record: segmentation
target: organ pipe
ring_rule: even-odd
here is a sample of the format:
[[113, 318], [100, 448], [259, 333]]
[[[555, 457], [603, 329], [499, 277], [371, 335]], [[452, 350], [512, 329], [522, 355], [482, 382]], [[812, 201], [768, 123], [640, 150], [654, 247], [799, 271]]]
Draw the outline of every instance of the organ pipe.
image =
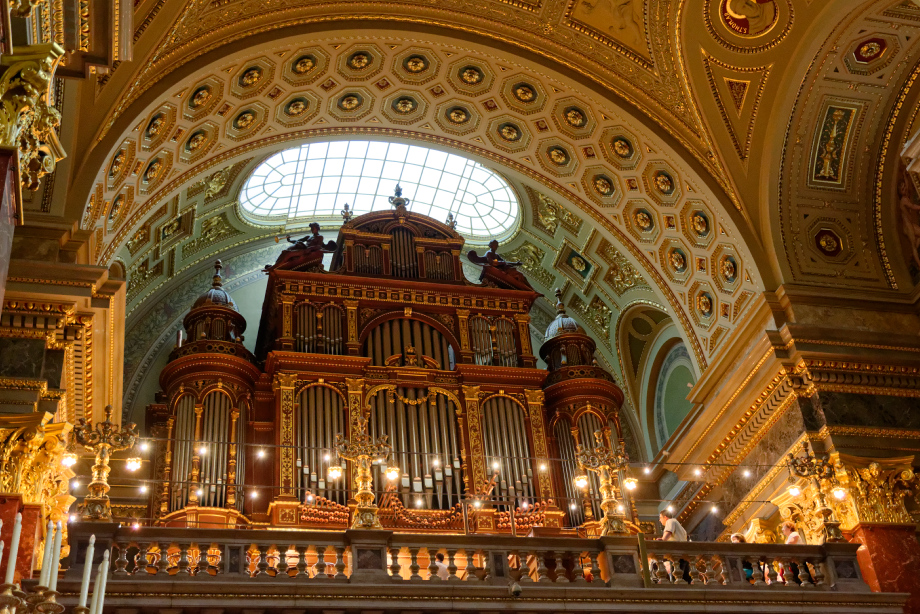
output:
[[[576, 443], [580, 443], [588, 450], [593, 450], [596, 446], [594, 432], [604, 428], [604, 422], [595, 414], [586, 412], [579, 417], [576, 423], [579, 442], [575, 441], [571, 425], [565, 420], [556, 421], [555, 430], [561, 458], [567, 500], [576, 503], [577, 509], [573, 510], [569, 509], [569, 518], [573, 525], [581, 524], [585, 520], [582, 506], [586, 499], [585, 492], [574, 485], [574, 477], [579, 473], [575, 455]], [[587, 494], [587, 504], [591, 505], [595, 518], [601, 517], [600, 503], [601, 499], [597, 474], [591, 472], [587, 472], [589, 483]]]
[[534, 498], [534, 479], [528, 433], [523, 410], [519, 404], [506, 397], [492, 397], [482, 407], [484, 426], [483, 436], [486, 461], [490, 470], [497, 461], [499, 468], [499, 476], [494, 494], [497, 498], [520, 503], [525, 501], [532, 502]]
[[170, 501], [170, 512], [179, 509], [185, 506], [188, 499], [188, 486], [191, 475], [191, 461], [195, 430], [195, 398], [187, 394], [180, 397], [176, 404], [176, 417], [173, 436], [175, 442], [172, 466], [172, 483]]
[[447, 281], [452, 281], [454, 278], [452, 255], [448, 252], [436, 252], [432, 250], [427, 250], [424, 255], [425, 260], [426, 278]]
[[383, 273], [383, 257], [381, 248], [375, 245], [369, 246], [359, 245], [354, 245], [354, 269], [356, 273], [378, 275]]
[[327, 480], [326, 471], [329, 465], [324, 458], [326, 454], [330, 454], [333, 449], [336, 434], [340, 433], [347, 436], [347, 417], [342, 397], [335, 391], [325, 386], [310, 386], [301, 391], [299, 398], [299, 406], [296, 412], [296, 443], [298, 450], [295, 463], [299, 476], [298, 495], [302, 500], [308, 492], [344, 505], [348, 502], [347, 488]]
[[432, 357], [444, 370], [452, 370], [454, 366], [453, 353], [446, 338], [435, 328], [424, 322], [403, 318], [383, 321], [370, 332], [365, 342], [364, 355], [372, 359], [372, 365], [383, 366], [388, 358], [397, 354], [403, 354], [407, 346], [412, 345], [418, 354]]
[[344, 324], [344, 313], [340, 306], [330, 304], [318, 306], [305, 302], [295, 306], [294, 315], [294, 326], [295, 350], [299, 352], [316, 353], [340, 355], [345, 353]]
[[[393, 446], [396, 461], [402, 472], [395, 489], [406, 507], [415, 507], [415, 498], [420, 496], [428, 509], [448, 509], [459, 500], [464, 491], [461, 473], [461, 451], [456, 424], [456, 406], [446, 395], [430, 393], [426, 388], [397, 387], [393, 393], [383, 390], [373, 397], [370, 404], [369, 429], [372, 439], [386, 434]], [[375, 478], [385, 484], [384, 465], [376, 463]]]
[[418, 278], [418, 261], [414, 244], [414, 236], [411, 231], [400, 227], [393, 229], [391, 256], [393, 258], [392, 269], [395, 277], [404, 278]]

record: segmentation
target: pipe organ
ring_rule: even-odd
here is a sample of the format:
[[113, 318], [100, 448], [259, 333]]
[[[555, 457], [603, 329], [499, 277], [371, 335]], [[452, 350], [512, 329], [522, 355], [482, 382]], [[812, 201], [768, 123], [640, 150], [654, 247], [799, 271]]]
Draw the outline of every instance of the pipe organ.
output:
[[[160, 378], [162, 391], [148, 409], [148, 424], [170, 435], [161, 441], [150, 508], [160, 524], [208, 527], [250, 525], [344, 530], [355, 507], [356, 469], [336, 457], [339, 444], [353, 435], [364, 418], [370, 438], [386, 437], [393, 450], [389, 459], [372, 459], [373, 487], [384, 527], [398, 530], [504, 532], [538, 526], [548, 532], [573, 532], [586, 518], [568, 509], [574, 501], [580, 506], [586, 496], [573, 490], [575, 444], [593, 441], [592, 430], [608, 422], [615, 427], [622, 395], [610, 375], [592, 363], [594, 343], [562, 310], [548, 330], [541, 352], [550, 370], [537, 369], [530, 342], [529, 312], [538, 295], [522, 275], [493, 252], [473, 262], [483, 265], [479, 284], [466, 281], [460, 261], [464, 240], [451, 226], [411, 211], [399, 193], [390, 199], [394, 209], [347, 218], [335, 241], [324, 241], [317, 224], [266, 268], [268, 280], [254, 354], [241, 344], [246, 322], [223, 287], [218, 263], [212, 286], [195, 302], [184, 322], [186, 337], [180, 337]], [[324, 269], [323, 255], [332, 252], [330, 270]]]

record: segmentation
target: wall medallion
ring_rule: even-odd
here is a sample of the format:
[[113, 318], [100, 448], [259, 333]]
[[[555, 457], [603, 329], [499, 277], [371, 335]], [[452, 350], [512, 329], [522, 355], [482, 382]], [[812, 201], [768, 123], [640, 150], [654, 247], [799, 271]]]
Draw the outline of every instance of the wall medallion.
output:
[[469, 121], [470, 117], [468, 110], [463, 107], [457, 106], [448, 109], [446, 115], [449, 122], [456, 125], [461, 125], [466, 123]]
[[794, 13], [791, 0], [705, 0], [704, 18], [708, 31], [721, 45], [740, 53], [751, 53], [772, 48], [783, 40], [791, 29]]
[[262, 79], [263, 73], [262, 68], [255, 66], [246, 70], [239, 78], [239, 85], [245, 88], [251, 87], [257, 84]]
[[238, 130], [244, 130], [250, 127], [255, 123], [256, 117], [255, 113], [249, 109], [237, 115], [232, 126]]
[[291, 67], [292, 72], [298, 75], [304, 75], [312, 71], [316, 66], [316, 59], [310, 55], [305, 55], [298, 58]]

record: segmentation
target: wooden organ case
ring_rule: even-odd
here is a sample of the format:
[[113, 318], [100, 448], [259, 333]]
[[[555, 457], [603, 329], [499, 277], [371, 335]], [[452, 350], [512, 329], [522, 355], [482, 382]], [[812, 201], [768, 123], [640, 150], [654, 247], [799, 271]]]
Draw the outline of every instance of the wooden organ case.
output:
[[[180, 340], [160, 378], [162, 392], [148, 410], [148, 429], [157, 442], [150, 510], [160, 525], [221, 527], [246, 525], [346, 530], [354, 505], [354, 485], [349, 466], [337, 481], [327, 477], [337, 433], [347, 437], [362, 416], [372, 437], [387, 435], [400, 476], [388, 481], [383, 463], [374, 463], [373, 480], [382, 527], [401, 531], [490, 532], [523, 534], [536, 525], [554, 533], [585, 519], [568, 511], [566, 478], [575, 471], [551, 429], [561, 419], [547, 414], [543, 390], [548, 378], [556, 384], [565, 379], [575, 401], [566, 402], [566, 390], [553, 395], [554, 404], [566, 417], [585, 415], [576, 406], [579, 399], [603, 410], [590, 425], [614, 419], [623, 397], [610, 378], [587, 395], [577, 394], [586, 372], [568, 369], [569, 377], [537, 368], [530, 342], [529, 311], [539, 295], [513, 266], [491, 251], [478, 284], [465, 279], [460, 261], [464, 239], [449, 225], [408, 210], [398, 191], [391, 209], [346, 219], [335, 242], [324, 242], [315, 223], [309, 236], [295, 242], [266, 270], [268, 281], [254, 355], [243, 348], [241, 336], [247, 325], [222, 287], [218, 268], [212, 288], [197, 300], [185, 321], [187, 341]], [[332, 254], [328, 272], [322, 263], [325, 254]]]

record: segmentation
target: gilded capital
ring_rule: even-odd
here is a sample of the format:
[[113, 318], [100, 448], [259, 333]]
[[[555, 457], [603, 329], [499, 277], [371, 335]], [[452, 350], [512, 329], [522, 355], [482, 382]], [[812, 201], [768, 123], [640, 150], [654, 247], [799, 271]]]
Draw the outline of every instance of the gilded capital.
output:
[[273, 382], [273, 388], [277, 389], [280, 388], [292, 388], [295, 386], [297, 379], [297, 374], [291, 373], [276, 373]]
[[55, 43], [21, 47], [19, 53], [3, 56], [0, 60], [4, 72], [0, 86], [0, 98], [2, 105], [0, 112], [0, 146], [16, 149], [19, 153], [19, 167], [22, 186], [34, 191], [38, 188], [40, 178], [54, 171], [56, 164], [66, 155], [56, 133], [61, 117], [59, 111], [54, 108], [51, 97], [51, 86], [57, 65], [63, 54], [63, 49]]

